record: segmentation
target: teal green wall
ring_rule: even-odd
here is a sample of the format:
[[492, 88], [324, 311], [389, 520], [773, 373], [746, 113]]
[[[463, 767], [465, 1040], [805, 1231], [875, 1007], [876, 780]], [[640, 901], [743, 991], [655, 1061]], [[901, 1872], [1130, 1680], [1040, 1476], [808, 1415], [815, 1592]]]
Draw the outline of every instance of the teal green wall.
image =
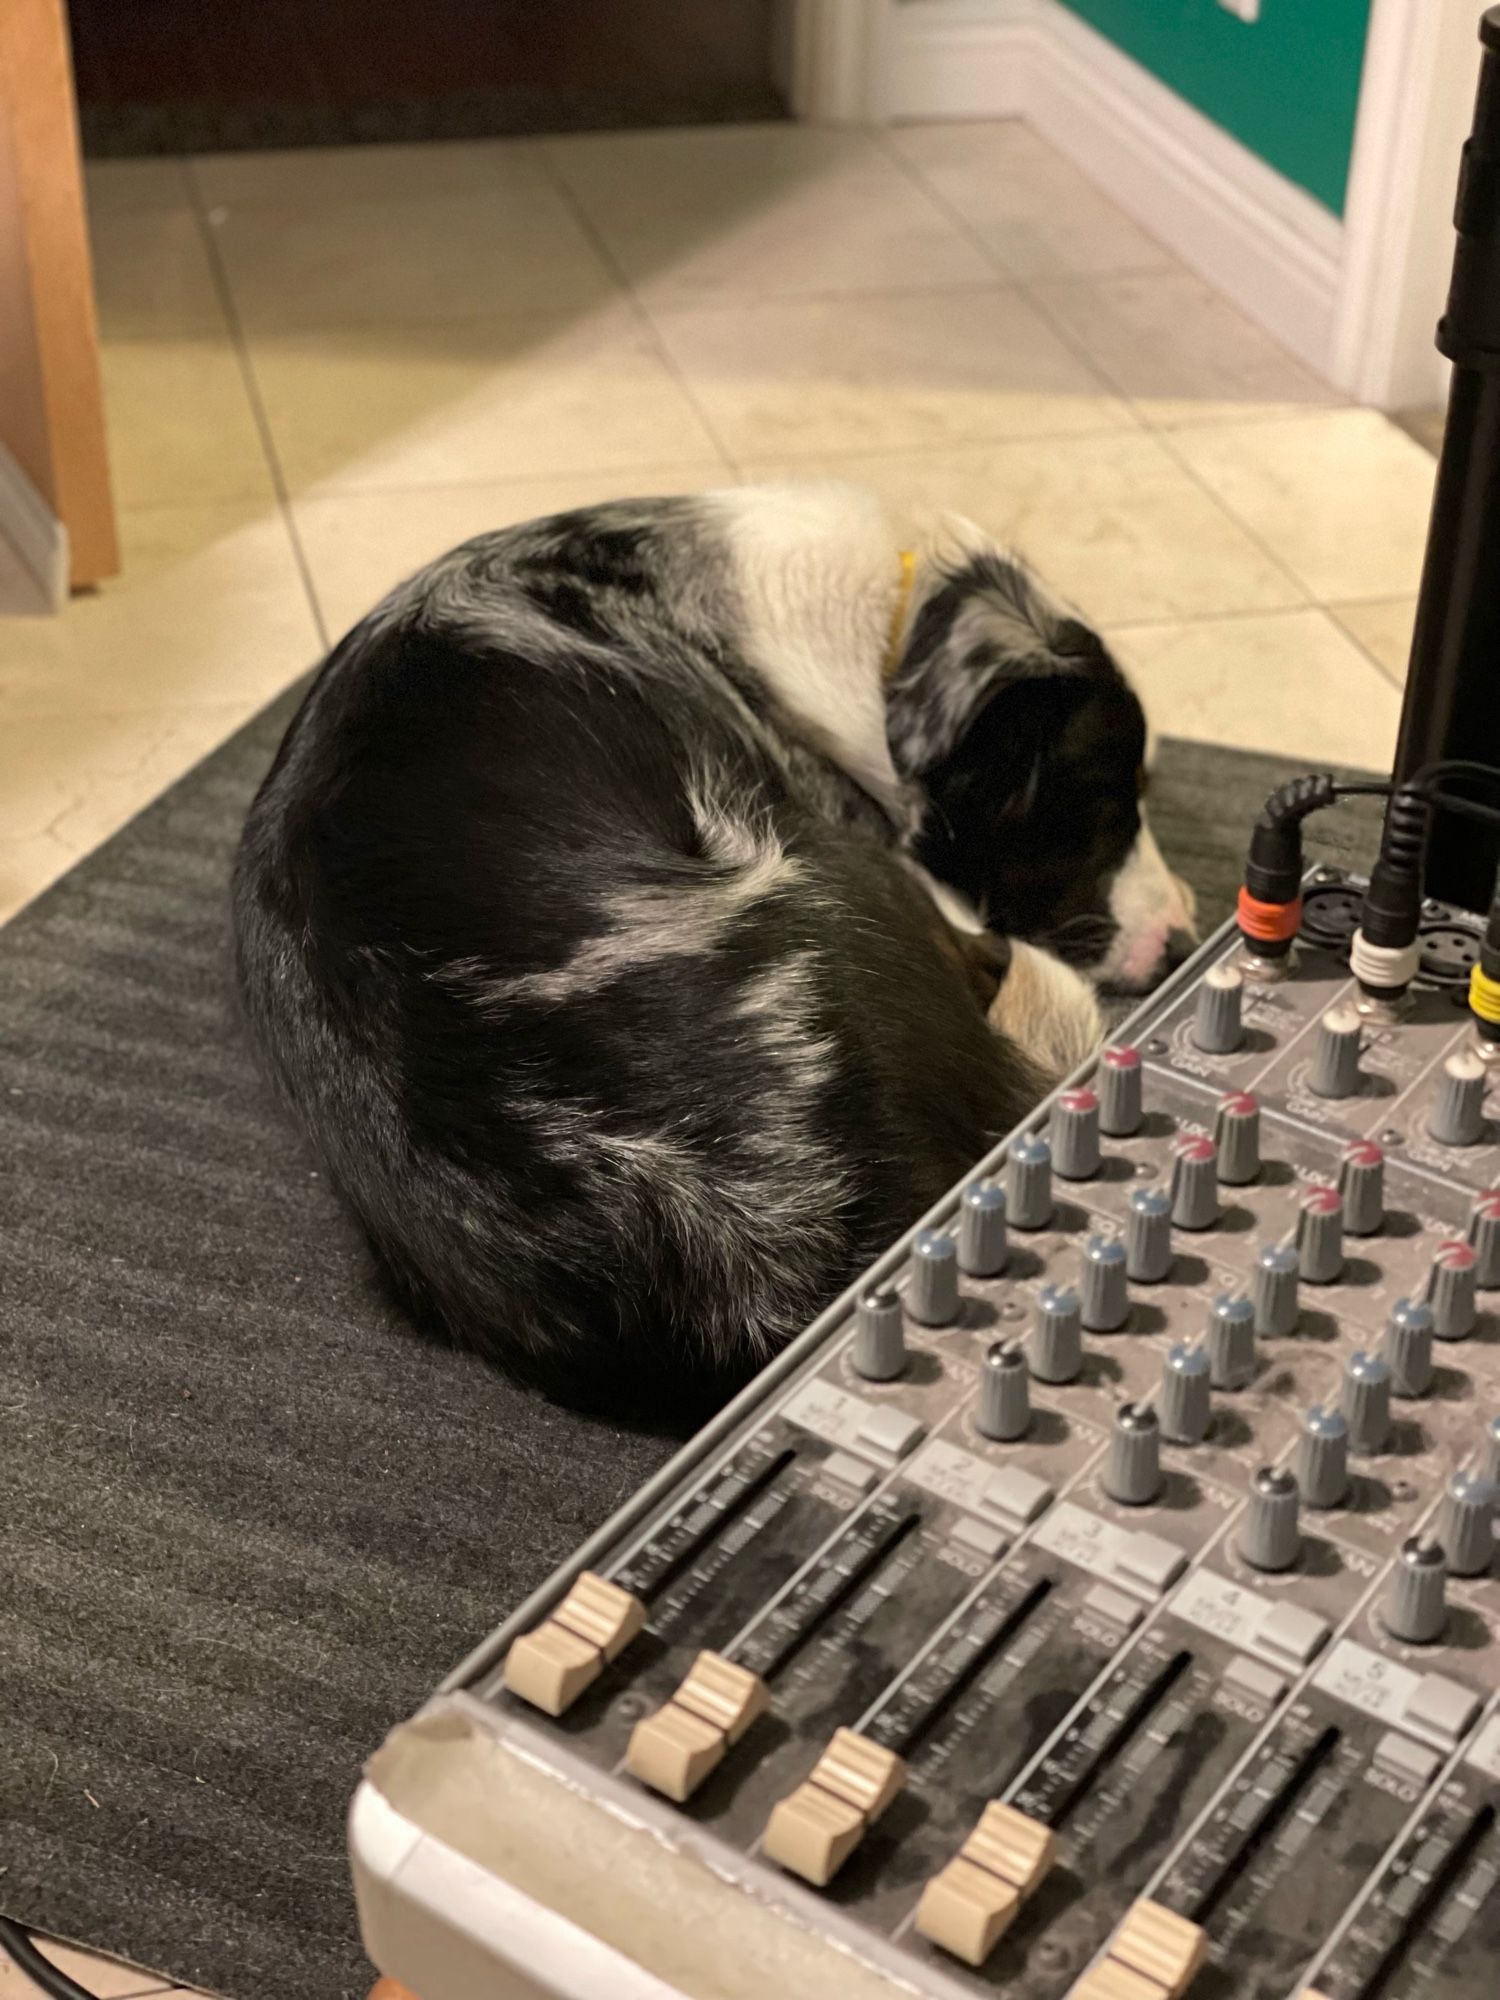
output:
[[1343, 210], [1371, 0], [1262, 0], [1260, 21], [1247, 25], [1212, 0], [1064, 0], [1071, 9], [1271, 165], [1340, 215]]

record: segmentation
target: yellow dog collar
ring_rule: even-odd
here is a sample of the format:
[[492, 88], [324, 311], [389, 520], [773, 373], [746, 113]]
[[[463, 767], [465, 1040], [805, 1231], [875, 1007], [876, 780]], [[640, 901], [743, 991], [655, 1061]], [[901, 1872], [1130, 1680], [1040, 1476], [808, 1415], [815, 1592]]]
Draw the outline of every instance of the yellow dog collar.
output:
[[893, 676], [899, 663], [902, 640], [911, 599], [916, 568], [916, 556], [913, 550], [902, 550], [899, 555], [900, 573], [897, 597], [893, 613], [882, 674], [883, 681], [889, 681]]

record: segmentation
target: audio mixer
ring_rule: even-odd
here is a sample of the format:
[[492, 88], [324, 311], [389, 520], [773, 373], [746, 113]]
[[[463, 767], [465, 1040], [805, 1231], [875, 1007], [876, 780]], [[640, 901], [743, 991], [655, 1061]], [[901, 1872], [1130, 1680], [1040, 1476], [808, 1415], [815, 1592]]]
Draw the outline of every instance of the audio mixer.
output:
[[1227, 927], [581, 1552], [375, 1757], [353, 1812], [353, 1845], [366, 1939], [379, 1964], [413, 1983], [441, 1955], [445, 1995], [704, 1996], [1013, 1996], [1045, 2000], [1488, 2000], [1500, 1990], [1500, 1586], [1494, 1578], [1494, 1483], [1500, 1475], [1500, 1099], [1460, 976], [1477, 949], [1474, 919], [1428, 904], [1419, 974], [1400, 1003], [1372, 1002], [1348, 971], [1360, 886], [1327, 870], [1308, 888], [1297, 943], [1273, 961]]

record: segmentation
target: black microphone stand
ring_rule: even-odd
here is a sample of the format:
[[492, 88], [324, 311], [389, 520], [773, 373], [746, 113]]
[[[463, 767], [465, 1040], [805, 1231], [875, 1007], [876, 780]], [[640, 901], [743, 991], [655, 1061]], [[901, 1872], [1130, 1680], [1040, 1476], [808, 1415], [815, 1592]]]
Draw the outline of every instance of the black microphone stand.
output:
[[[1401, 782], [1440, 758], [1500, 761], [1500, 6], [1491, 6], [1479, 25], [1483, 54], [1472, 132], [1464, 147], [1455, 214], [1457, 243], [1447, 309], [1437, 331], [1437, 346], [1454, 364], [1447, 420], [1439, 461], [1393, 777]], [[1432, 828], [1424, 884], [1427, 894], [1478, 912], [1488, 909], [1500, 860], [1500, 829], [1439, 813]], [[1445, 788], [1493, 799], [1493, 789], [1454, 777]]]

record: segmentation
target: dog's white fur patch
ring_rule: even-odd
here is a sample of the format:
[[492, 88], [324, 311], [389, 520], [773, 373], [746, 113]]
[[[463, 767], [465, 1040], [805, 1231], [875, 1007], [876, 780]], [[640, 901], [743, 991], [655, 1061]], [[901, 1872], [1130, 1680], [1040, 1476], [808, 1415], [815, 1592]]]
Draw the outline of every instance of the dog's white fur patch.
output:
[[1095, 990], [1087, 978], [1041, 947], [1013, 940], [1010, 964], [988, 1016], [991, 1025], [1011, 1038], [1054, 1081], [1072, 1071], [1098, 1048], [1104, 1037], [1104, 1023]]
[[804, 739], [839, 765], [903, 828], [910, 824], [913, 811], [888, 746], [882, 670], [902, 589], [897, 528], [877, 496], [865, 488], [831, 484], [732, 488], [706, 497], [725, 522], [736, 587], [745, 610], [744, 643], [751, 663]]
[[672, 957], [702, 957], [714, 948], [725, 929], [753, 904], [804, 879], [803, 865], [787, 853], [767, 818], [735, 801], [716, 796], [714, 781], [701, 775], [688, 783], [688, 803], [707, 859], [683, 862], [677, 874], [616, 891], [602, 899], [599, 910], [609, 927], [584, 941], [559, 968], [498, 978], [471, 978], [467, 967], [447, 967], [450, 980], [457, 971], [471, 996], [481, 1004], [514, 1001], [561, 1003], [604, 988], [641, 966]]
[[1160, 966], [1172, 931], [1194, 932], [1195, 900], [1189, 887], [1169, 869], [1143, 811], [1140, 831], [1131, 851], [1112, 884], [1109, 901], [1111, 915], [1118, 926], [1118, 935], [1099, 970], [1100, 979], [1126, 987], [1148, 985]]

